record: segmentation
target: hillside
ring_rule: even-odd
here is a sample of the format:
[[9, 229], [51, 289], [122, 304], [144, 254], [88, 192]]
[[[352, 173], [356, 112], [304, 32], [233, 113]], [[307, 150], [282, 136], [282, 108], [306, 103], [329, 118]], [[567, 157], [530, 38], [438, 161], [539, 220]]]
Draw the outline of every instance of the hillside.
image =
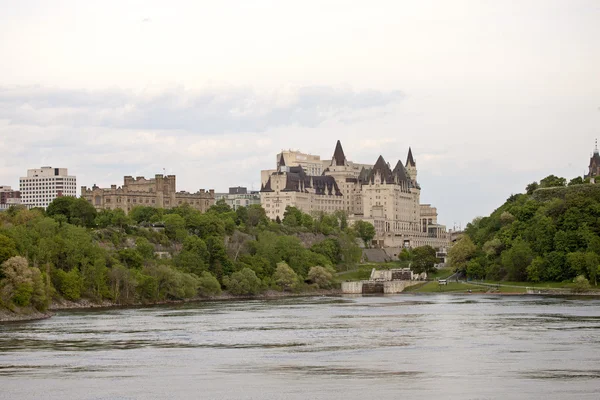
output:
[[0, 215], [0, 307], [17, 312], [45, 311], [52, 300], [78, 301], [83, 298], [95, 303], [108, 301], [115, 304], [140, 304], [218, 295], [223, 289], [234, 295], [255, 295], [266, 290], [299, 291], [331, 287], [336, 269], [343, 271], [360, 260], [361, 250], [356, 243], [356, 233], [347, 227], [344, 214], [320, 215], [314, 218], [290, 207], [281, 223], [269, 221], [260, 205], [234, 211], [225, 204], [219, 203], [203, 214], [188, 207], [167, 210], [137, 206], [128, 216], [120, 210], [96, 212], [88, 202], [82, 199], [63, 197], [55, 200], [46, 210], [14, 208]]
[[464, 238], [454, 246], [450, 253], [452, 266], [466, 271], [468, 278], [479, 279], [540, 282], [538, 281], [570, 281], [579, 276], [595, 285], [599, 274], [600, 258], [600, 186], [581, 182], [580, 178], [572, 181], [567, 187], [564, 179], [551, 176], [541, 180], [541, 187], [536, 183], [529, 185], [527, 193], [513, 195], [489, 216], [476, 219], [466, 227]]

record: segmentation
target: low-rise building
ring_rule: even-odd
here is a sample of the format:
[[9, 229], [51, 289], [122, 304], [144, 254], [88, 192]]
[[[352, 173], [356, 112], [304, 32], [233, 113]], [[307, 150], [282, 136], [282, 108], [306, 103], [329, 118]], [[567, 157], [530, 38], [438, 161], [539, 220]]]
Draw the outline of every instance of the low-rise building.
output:
[[13, 206], [21, 204], [21, 196], [20, 191], [14, 190], [10, 186], [6, 186], [2, 185], [4, 186], [0, 186], [0, 210], [5, 210]]
[[169, 209], [186, 204], [199, 211], [204, 212], [215, 203], [214, 189], [208, 191], [201, 189], [195, 193], [191, 193], [183, 191], [176, 191], [176, 176], [157, 174], [154, 178], [150, 178], [125, 176], [123, 186], [112, 185], [108, 188], [101, 188], [95, 185], [89, 189], [83, 185], [81, 189], [81, 196], [90, 202], [97, 210], [108, 209], [121, 209], [127, 213], [135, 206], [145, 206]]
[[251, 205], [256, 204], [260, 205], [260, 193], [257, 191], [252, 191], [248, 192], [247, 188], [238, 186], [229, 188], [229, 193], [215, 193], [215, 201], [224, 200], [233, 210], [237, 210], [240, 207], [247, 207]]
[[76, 177], [68, 174], [67, 168], [54, 168], [49, 166], [45, 166], [38, 169], [28, 169], [26, 177], [20, 177], [20, 183], [21, 203], [28, 207], [41, 207], [46, 208], [55, 198], [63, 196], [77, 196], [77, 190]]

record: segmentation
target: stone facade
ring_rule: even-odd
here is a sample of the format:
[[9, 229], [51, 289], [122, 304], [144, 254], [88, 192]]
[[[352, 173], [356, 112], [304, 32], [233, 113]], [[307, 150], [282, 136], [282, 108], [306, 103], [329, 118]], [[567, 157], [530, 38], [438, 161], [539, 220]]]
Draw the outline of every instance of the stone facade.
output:
[[593, 154], [590, 158], [590, 164], [589, 162], [588, 172], [585, 176], [587, 179], [587, 177], [592, 178], [599, 176], [600, 176], [600, 155], [597, 144], [597, 139]]
[[451, 239], [444, 226], [437, 223], [437, 209], [428, 204], [419, 204], [421, 187], [417, 181], [417, 167], [410, 148], [406, 163], [398, 161], [393, 170], [381, 155], [374, 165], [354, 163], [346, 159], [340, 142], [338, 141], [331, 160], [320, 176], [311, 175], [301, 166], [288, 166], [284, 156], [280, 153], [276, 170], [261, 171], [261, 203], [270, 219], [282, 218], [287, 206], [294, 206], [306, 213], [314, 215], [321, 212], [328, 213], [343, 211], [347, 214], [349, 223], [359, 220], [367, 221], [374, 225], [376, 232], [376, 237], [373, 244], [379, 247], [415, 247], [427, 245], [437, 248], [447, 248]]
[[97, 210], [108, 209], [121, 209], [127, 213], [135, 206], [145, 206], [169, 209], [186, 204], [199, 211], [204, 212], [215, 203], [214, 190], [206, 191], [202, 189], [195, 193], [176, 191], [176, 175], [168, 175], [156, 174], [155, 178], [147, 179], [143, 177], [137, 177], [125, 176], [123, 186], [112, 185], [108, 188], [101, 188], [95, 185], [89, 189], [83, 185], [81, 189], [81, 196], [90, 202]]

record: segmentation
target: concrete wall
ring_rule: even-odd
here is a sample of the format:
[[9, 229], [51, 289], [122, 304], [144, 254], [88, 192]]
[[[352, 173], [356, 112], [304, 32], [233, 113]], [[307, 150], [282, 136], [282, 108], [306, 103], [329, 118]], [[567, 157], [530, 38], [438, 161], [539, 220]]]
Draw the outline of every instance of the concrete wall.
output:
[[412, 286], [417, 284], [421, 282], [415, 281], [408, 281], [402, 280], [404, 281], [396, 281], [384, 282], [384, 294], [392, 294], [399, 293], [403, 292], [406, 287]]
[[352, 282], [342, 282], [341, 287], [342, 292], [348, 294], [361, 294], [362, 292], [362, 288], [363, 284], [362, 281], [356, 281]]
[[347, 294], [359, 294], [366, 293], [364, 294], [381, 293], [380, 285], [383, 285], [383, 294], [394, 294], [401, 293], [407, 287], [421, 283], [418, 281], [394, 281], [384, 282], [356, 281], [354, 282], [342, 282], [341, 287], [342, 293]]

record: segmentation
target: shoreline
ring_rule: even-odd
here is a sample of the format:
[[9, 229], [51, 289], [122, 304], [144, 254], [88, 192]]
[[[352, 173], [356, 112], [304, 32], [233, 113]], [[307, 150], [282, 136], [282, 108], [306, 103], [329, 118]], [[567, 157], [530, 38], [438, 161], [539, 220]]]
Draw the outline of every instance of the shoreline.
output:
[[43, 320], [54, 316], [56, 312], [72, 310], [88, 311], [93, 310], [124, 309], [144, 307], [150, 307], [166, 305], [174, 305], [192, 303], [249, 300], [271, 300], [285, 298], [342, 295], [340, 289], [323, 289], [314, 291], [298, 293], [288, 292], [269, 291], [256, 295], [238, 296], [227, 293], [223, 293], [219, 296], [205, 297], [198, 297], [182, 300], [170, 300], [148, 303], [137, 303], [123, 304], [115, 303], [110, 301], [94, 302], [89, 299], [82, 299], [78, 301], [73, 301], [65, 300], [55, 301], [51, 304], [46, 312], [42, 312], [28, 308], [26, 312], [20, 313], [5, 309], [0, 308], [0, 324]]
[[[284, 298], [293, 298], [323, 296], [348, 296], [353, 297], [366, 295], [344, 293], [337, 289], [330, 289], [298, 293], [270, 291], [257, 295], [237, 296], [226, 293], [211, 297], [200, 297], [183, 300], [171, 300], [149, 303], [120, 304], [107, 301], [97, 303], [87, 299], [82, 299], [76, 302], [65, 300], [53, 302], [46, 312], [29, 309], [24, 313], [19, 313], [6, 309], [0, 309], [0, 324], [25, 322], [42, 320], [50, 318], [56, 314], [56, 312], [74, 310], [82, 311], [118, 309], [124, 309], [170, 305], [178, 305], [190, 303], [236, 301], [249, 300], [272, 300]], [[392, 294], [374, 294], [366, 296], [395, 296], [405, 294], [424, 296], [445, 294], [443, 295], [478, 296], [486, 295], [501, 296], [525, 296], [548, 297], [600, 297], [600, 292], [568, 293], [547, 293], [499, 292], [457, 292], [411, 292]]]

